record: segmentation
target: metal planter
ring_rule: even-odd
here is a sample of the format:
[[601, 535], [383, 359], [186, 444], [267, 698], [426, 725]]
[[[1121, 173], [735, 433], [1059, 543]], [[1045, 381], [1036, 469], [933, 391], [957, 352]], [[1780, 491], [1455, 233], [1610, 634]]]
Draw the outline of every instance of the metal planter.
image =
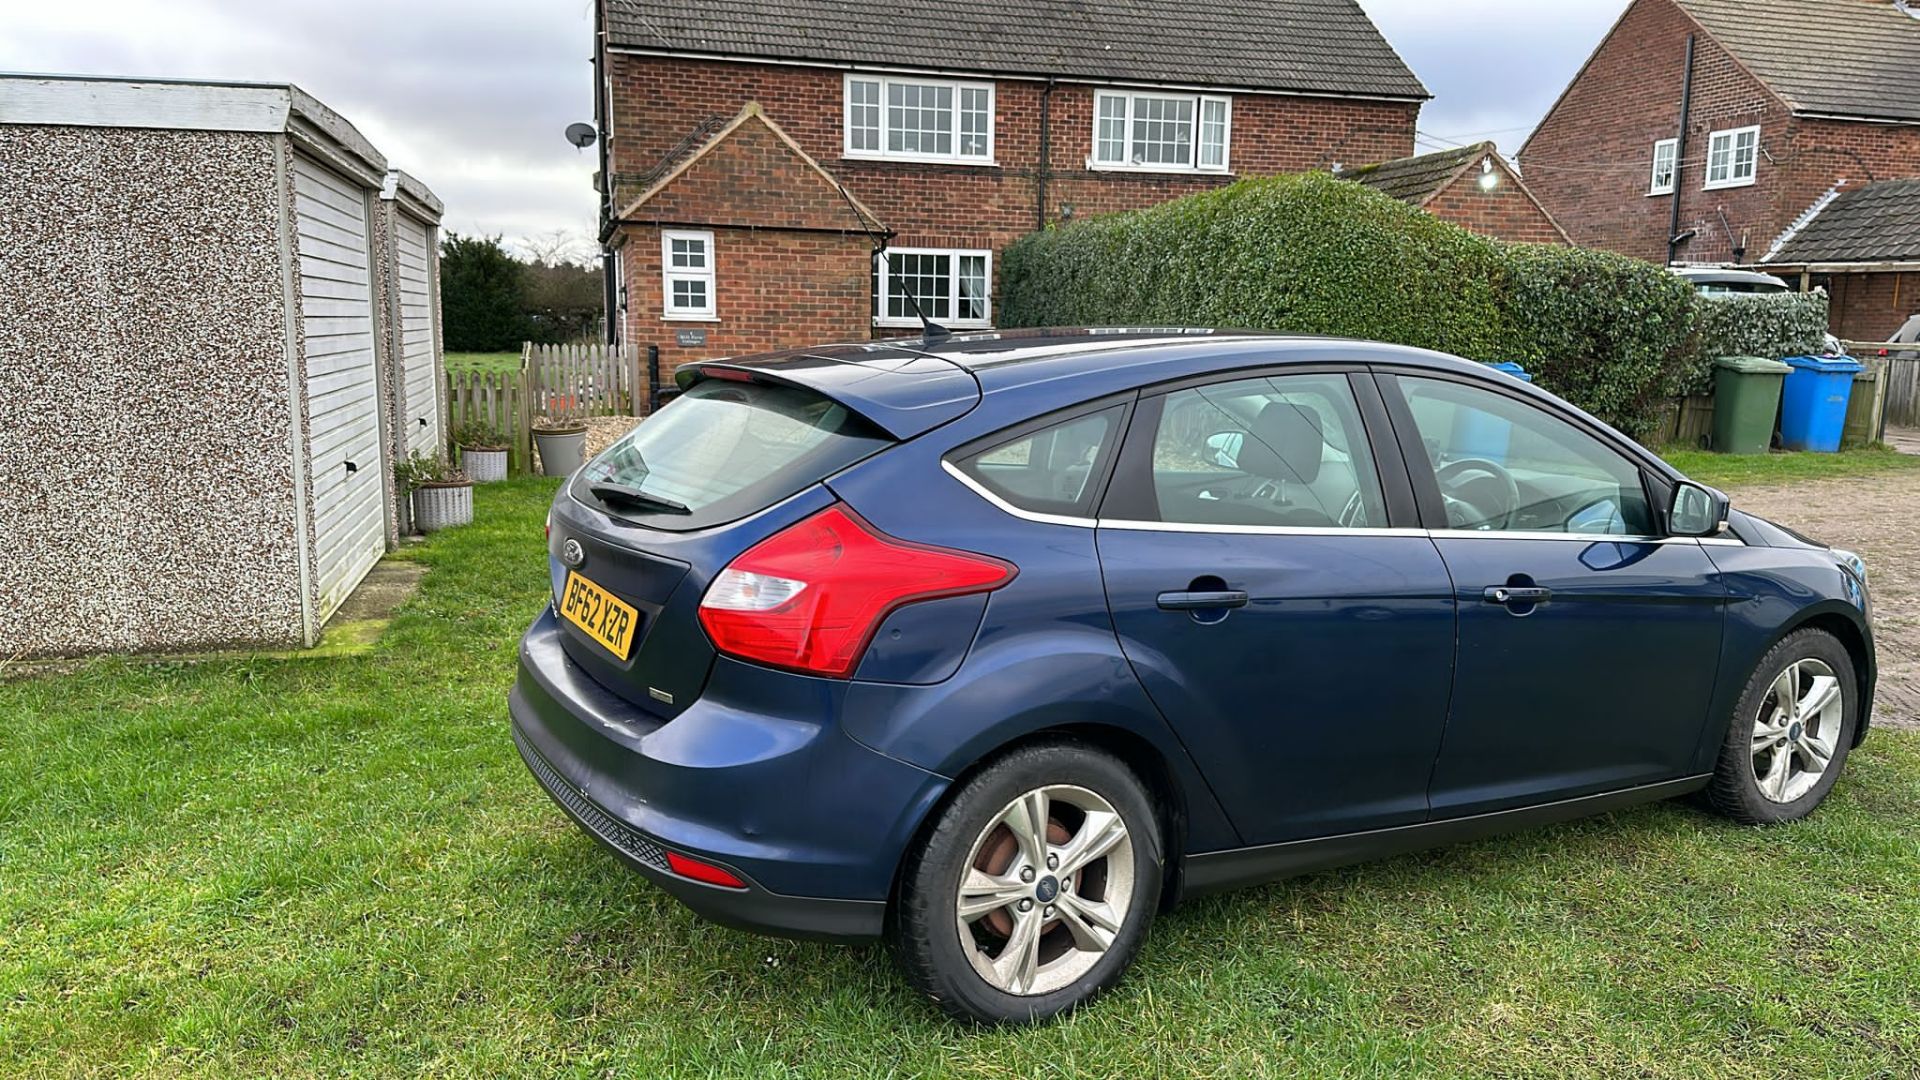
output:
[[576, 427], [533, 430], [533, 437], [538, 449], [542, 476], [568, 476], [578, 470], [584, 462], [586, 431], [585, 424]]
[[470, 448], [462, 446], [460, 450], [461, 470], [475, 483], [503, 482], [508, 476], [508, 450], [504, 448]]
[[427, 484], [414, 487], [411, 494], [415, 527], [422, 533], [430, 533], [442, 529], [471, 523], [473, 516], [473, 486], [471, 482], [454, 484]]

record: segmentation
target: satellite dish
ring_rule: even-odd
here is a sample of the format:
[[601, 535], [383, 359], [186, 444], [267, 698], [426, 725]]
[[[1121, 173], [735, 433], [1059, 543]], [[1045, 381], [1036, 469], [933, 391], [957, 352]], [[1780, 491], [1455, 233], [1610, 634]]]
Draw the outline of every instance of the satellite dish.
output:
[[565, 136], [570, 143], [580, 149], [584, 149], [594, 144], [598, 138], [596, 129], [592, 125], [585, 123], [575, 123], [568, 126], [565, 131]]

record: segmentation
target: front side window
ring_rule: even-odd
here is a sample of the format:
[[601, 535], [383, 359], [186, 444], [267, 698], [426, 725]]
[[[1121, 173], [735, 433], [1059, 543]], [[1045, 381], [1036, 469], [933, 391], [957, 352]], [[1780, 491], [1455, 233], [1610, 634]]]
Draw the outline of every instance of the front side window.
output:
[[1225, 171], [1227, 167], [1231, 101], [1224, 97], [1097, 91], [1095, 97], [1094, 151], [1091, 162], [1094, 167], [1154, 171]]
[[1590, 434], [1536, 406], [1481, 388], [1449, 381], [1403, 376], [1398, 380], [1444, 505], [1448, 527], [1455, 530], [1532, 532], [1622, 536], [1653, 536], [1653, 517], [1637, 464]]
[[1705, 188], [1710, 189], [1751, 185], [1755, 182], [1760, 128], [1756, 126], [1741, 129], [1713, 132], [1710, 137]]
[[1257, 378], [1177, 391], [1167, 396], [1152, 450], [1152, 484], [1160, 520], [1167, 523], [1319, 529], [1385, 527], [1384, 504], [1372, 454], [1346, 375], [1316, 374]]
[[1676, 178], [1678, 141], [1673, 138], [1656, 142], [1654, 149], [1650, 190], [1651, 195], [1671, 194], [1675, 189]]
[[670, 319], [712, 319], [716, 313], [713, 233], [669, 230], [662, 233], [662, 245], [664, 317]]
[[962, 472], [1003, 501], [1023, 510], [1062, 516], [1090, 517], [1098, 468], [1114, 440], [1122, 412], [1120, 405], [1026, 433], [956, 462]]
[[874, 275], [876, 326], [918, 326], [920, 321], [914, 305], [929, 319], [951, 326], [982, 327], [990, 325], [990, 253], [982, 250], [955, 250], [890, 248], [875, 259]]
[[858, 75], [849, 75], [845, 82], [845, 154], [854, 157], [895, 157], [907, 159], [991, 163], [994, 99], [992, 85], [988, 84]]

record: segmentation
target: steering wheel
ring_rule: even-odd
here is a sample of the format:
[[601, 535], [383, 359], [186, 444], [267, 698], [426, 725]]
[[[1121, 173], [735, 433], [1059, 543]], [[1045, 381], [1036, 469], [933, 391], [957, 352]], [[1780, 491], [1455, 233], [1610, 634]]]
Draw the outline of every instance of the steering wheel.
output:
[[[1437, 469], [1435, 475], [1448, 509], [1449, 525], [1455, 525], [1455, 505], [1462, 506], [1473, 512], [1470, 520], [1477, 522], [1480, 529], [1510, 530], [1521, 500], [1516, 482], [1510, 472], [1495, 462], [1481, 458], [1464, 458], [1449, 462]], [[1480, 503], [1453, 492], [1468, 488], [1477, 472], [1496, 481], [1504, 502], [1498, 513], [1491, 513]]]

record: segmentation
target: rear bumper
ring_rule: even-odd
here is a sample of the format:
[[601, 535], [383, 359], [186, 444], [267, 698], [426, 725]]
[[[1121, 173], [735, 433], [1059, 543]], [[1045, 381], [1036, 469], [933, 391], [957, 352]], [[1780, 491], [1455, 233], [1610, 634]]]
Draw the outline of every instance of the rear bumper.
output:
[[744, 889], [731, 889], [682, 878], [669, 871], [663, 844], [616, 821], [576, 790], [530, 745], [516, 721], [513, 734], [517, 749], [541, 786], [578, 826], [631, 866], [702, 917], [740, 929], [779, 936], [854, 942], [879, 938], [884, 924], [885, 902], [794, 897], [769, 892], [738, 873], [749, 885]]
[[[945, 789], [945, 779], [874, 753], [844, 735], [830, 717], [811, 722], [768, 710], [822, 704], [807, 688], [766, 681], [796, 678], [732, 663], [715, 672], [703, 697], [666, 725], [599, 685], [564, 653], [561, 631], [549, 610], [532, 626], [521, 646], [519, 676], [509, 698], [513, 739], [534, 778], [583, 830], [697, 913], [726, 925], [782, 936], [858, 941], [881, 935], [894, 869], [920, 818]], [[712, 885], [675, 875], [666, 863], [669, 850], [724, 868], [747, 884], [742, 890]]]

